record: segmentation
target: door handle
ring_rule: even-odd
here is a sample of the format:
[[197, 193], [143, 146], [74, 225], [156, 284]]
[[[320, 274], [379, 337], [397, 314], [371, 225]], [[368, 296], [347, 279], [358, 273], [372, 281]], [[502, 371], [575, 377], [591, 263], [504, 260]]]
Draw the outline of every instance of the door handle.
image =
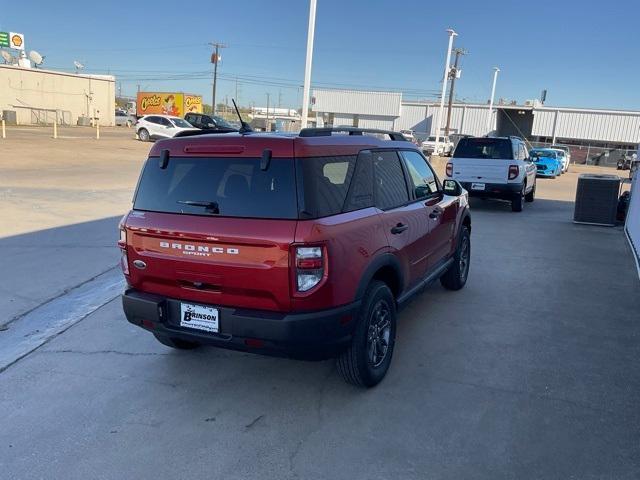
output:
[[408, 229], [408, 225], [402, 224], [403, 223], [398, 223], [395, 227], [391, 228], [391, 233], [394, 234], [399, 234], [403, 232]]
[[437, 207], [429, 214], [429, 218], [434, 219], [439, 217], [442, 215], [443, 211], [441, 208]]

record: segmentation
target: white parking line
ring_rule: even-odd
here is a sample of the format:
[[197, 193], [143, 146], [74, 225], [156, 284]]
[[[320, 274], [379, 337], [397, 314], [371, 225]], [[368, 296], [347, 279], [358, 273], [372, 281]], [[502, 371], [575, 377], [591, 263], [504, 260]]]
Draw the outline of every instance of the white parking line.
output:
[[119, 295], [123, 290], [125, 282], [119, 267], [114, 267], [91, 280], [71, 290], [66, 294], [46, 302], [8, 325], [6, 330], [0, 331], [0, 373], [14, 363], [35, 350], [55, 336], [61, 333]]

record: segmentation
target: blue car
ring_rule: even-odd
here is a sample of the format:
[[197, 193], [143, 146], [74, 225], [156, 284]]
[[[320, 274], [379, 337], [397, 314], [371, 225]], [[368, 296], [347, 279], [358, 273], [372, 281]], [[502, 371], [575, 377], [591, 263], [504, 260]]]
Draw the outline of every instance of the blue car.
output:
[[562, 161], [559, 157], [557, 151], [552, 149], [540, 148], [535, 148], [530, 151], [530, 156], [536, 164], [537, 169], [536, 176], [541, 176], [554, 178], [562, 173]]

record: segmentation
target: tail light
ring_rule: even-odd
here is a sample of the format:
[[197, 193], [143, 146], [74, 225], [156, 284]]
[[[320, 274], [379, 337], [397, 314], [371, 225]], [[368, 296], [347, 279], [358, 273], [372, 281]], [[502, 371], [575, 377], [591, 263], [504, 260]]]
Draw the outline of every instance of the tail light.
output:
[[118, 245], [121, 250], [121, 262], [120, 262], [122, 270], [125, 275], [129, 275], [129, 270], [128, 259], [126, 249], [126, 243], [127, 237], [126, 230], [120, 227], [120, 236], [118, 241]]
[[513, 180], [517, 178], [519, 174], [519, 166], [515, 165], [510, 165], [509, 167], [508, 174], [508, 178], [509, 180]]
[[452, 177], [453, 175], [453, 164], [450, 162], [449, 161], [446, 165], [446, 172], [445, 172], [447, 177]]
[[320, 283], [324, 275], [325, 267], [325, 260], [322, 246], [305, 247], [307, 246], [299, 246], [295, 248], [296, 278], [296, 287], [298, 292], [305, 292], [311, 289]]

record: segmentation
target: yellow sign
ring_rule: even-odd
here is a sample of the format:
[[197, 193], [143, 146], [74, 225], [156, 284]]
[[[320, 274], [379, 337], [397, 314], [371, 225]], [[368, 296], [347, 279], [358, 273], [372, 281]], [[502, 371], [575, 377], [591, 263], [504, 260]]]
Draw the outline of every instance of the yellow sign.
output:
[[202, 113], [202, 97], [193, 95], [185, 95], [185, 113]]

